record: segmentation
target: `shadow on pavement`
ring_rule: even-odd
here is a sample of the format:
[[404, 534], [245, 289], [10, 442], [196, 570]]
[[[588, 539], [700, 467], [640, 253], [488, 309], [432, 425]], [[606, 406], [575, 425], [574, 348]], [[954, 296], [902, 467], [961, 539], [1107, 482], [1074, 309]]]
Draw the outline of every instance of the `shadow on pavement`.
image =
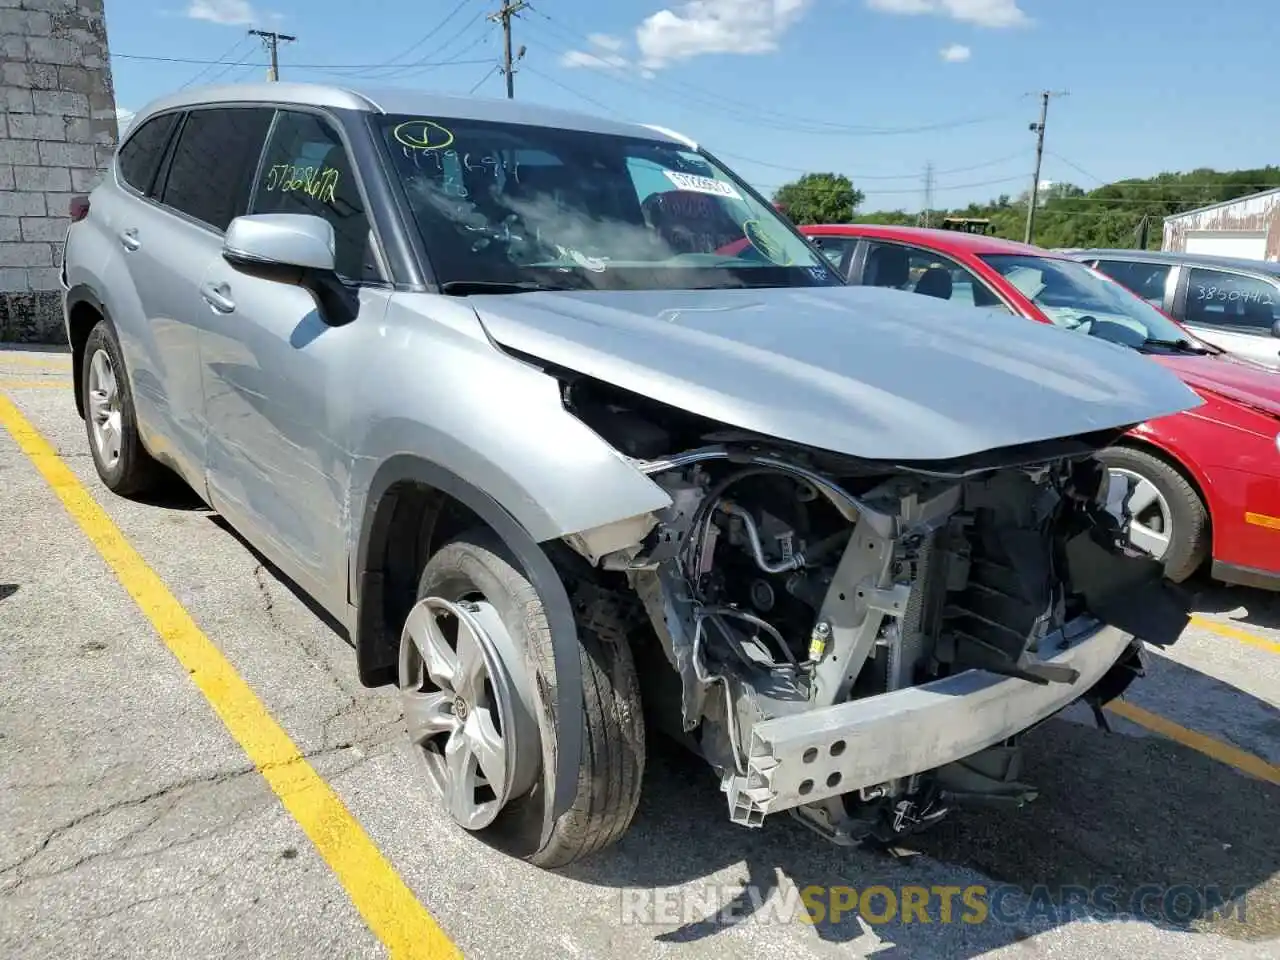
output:
[[347, 643], [352, 643], [349, 633], [345, 627], [316, 601], [237, 531], [219, 514], [210, 512], [208, 517], [210, 521], [237, 540], [273, 578], [290, 591], [310, 612]]
[[[760, 831], [737, 827], [727, 821], [725, 800], [708, 768], [670, 741], [654, 736], [644, 795], [633, 827], [616, 848], [566, 871], [573, 878], [596, 885], [642, 889], [731, 882], [709, 876], [723, 870], [756, 889], [727, 917], [713, 913], [654, 939], [676, 943], [700, 940], [733, 923], [747, 922], [784, 877], [788, 886], [886, 886], [898, 892], [906, 885], [1010, 886], [1000, 914], [978, 925], [955, 922], [940, 930], [938, 900], [931, 900], [932, 923], [902, 922], [902, 912], [885, 924], [864, 927], [854, 912], [813, 926], [821, 940], [838, 943], [880, 938], [890, 949], [877, 948], [875, 957], [896, 960], [943, 955], [973, 957], [1074, 919], [1114, 919], [1132, 903], [1140, 904], [1146, 915], [1134, 917], [1169, 929], [1208, 930], [1237, 939], [1280, 938], [1280, 881], [1274, 819], [1280, 788], [1255, 780], [1176, 743], [1156, 737], [1130, 737], [1055, 718], [1028, 734], [1024, 779], [1040, 787], [1039, 800], [1021, 810], [959, 809], [932, 831], [903, 841], [922, 857], [896, 857], [862, 848], [837, 848], [782, 814], [769, 818]], [[1171, 908], [1163, 896], [1176, 886], [1186, 888], [1203, 903], [1206, 889], [1245, 895], [1244, 917], [1216, 918], [1184, 900]], [[1090, 910], [1068, 898], [1104, 888], [1104, 908]]]
[[1193, 609], [1210, 614], [1230, 614], [1229, 622], [1269, 629], [1280, 630], [1280, 593], [1239, 586], [1231, 586], [1204, 579], [1189, 585], [1193, 593]]

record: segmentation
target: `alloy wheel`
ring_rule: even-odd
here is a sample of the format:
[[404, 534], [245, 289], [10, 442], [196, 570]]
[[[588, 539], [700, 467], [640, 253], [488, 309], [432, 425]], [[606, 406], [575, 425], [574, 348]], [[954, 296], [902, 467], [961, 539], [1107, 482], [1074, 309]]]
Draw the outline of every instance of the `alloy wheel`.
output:
[[399, 682], [406, 726], [413, 751], [452, 818], [469, 831], [489, 826], [507, 802], [532, 788], [541, 766], [540, 743], [533, 711], [530, 685], [509, 664], [520, 664], [518, 648], [494, 606], [483, 598], [453, 602], [430, 596], [418, 602], [410, 612], [401, 636]]
[[1163, 560], [1168, 552], [1173, 534], [1172, 512], [1166, 499], [1151, 480], [1136, 472], [1123, 468], [1111, 467], [1110, 474], [1113, 482], [1117, 480], [1129, 484], [1131, 491], [1127, 499], [1127, 508], [1131, 517], [1129, 533], [1129, 541], [1131, 545], [1147, 553], [1157, 560]]
[[95, 450], [104, 468], [113, 469], [120, 460], [122, 445], [122, 427], [121, 394], [117, 377], [109, 354], [103, 349], [98, 349], [90, 360], [88, 382], [88, 408]]

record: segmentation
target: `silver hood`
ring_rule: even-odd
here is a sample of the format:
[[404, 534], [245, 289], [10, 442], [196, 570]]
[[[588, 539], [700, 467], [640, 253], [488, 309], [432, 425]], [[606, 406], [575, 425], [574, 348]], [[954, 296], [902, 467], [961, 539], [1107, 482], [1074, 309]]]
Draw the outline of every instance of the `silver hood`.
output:
[[469, 298], [490, 336], [501, 345], [702, 416], [778, 438], [867, 459], [937, 460], [1132, 424], [1199, 406], [1203, 402], [1172, 373], [1131, 349], [1014, 316], [960, 306], [924, 296], [877, 288], [835, 287], [667, 291], [538, 292]]

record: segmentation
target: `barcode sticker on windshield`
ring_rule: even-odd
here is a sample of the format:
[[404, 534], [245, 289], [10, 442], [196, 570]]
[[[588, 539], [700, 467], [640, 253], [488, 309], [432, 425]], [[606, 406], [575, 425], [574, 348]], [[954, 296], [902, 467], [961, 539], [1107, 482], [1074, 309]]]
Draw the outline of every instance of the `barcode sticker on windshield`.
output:
[[737, 200], [741, 199], [740, 195], [731, 184], [711, 178], [698, 176], [669, 170], [663, 170], [664, 175], [679, 189], [688, 191], [720, 196]]

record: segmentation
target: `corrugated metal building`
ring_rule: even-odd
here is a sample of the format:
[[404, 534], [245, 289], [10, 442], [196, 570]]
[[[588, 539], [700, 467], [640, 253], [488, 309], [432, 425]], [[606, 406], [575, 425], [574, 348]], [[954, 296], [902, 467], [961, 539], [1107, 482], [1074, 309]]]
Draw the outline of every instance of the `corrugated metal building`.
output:
[[1218, 255], [1280, 262], [1280, 187], [1266, 191], [1167, 217], [1164, 221], [1162, 249], [1166, 251]]

